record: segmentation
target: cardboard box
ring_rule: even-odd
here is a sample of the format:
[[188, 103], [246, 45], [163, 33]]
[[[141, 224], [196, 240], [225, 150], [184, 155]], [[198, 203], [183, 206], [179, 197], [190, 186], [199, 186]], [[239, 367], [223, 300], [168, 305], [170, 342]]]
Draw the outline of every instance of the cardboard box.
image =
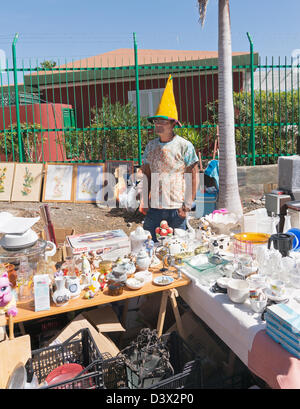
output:
[[[65, 245], [66, 237], [70, 235], [75, 235], [75, 229], [71, 228], [58, 228], [54, 226], [54, 230], [57, 243], [57, 249], [56, 253], [51, 259], [56, 262], [60, 262], [65, 261], [66, 257], [68, 256], [67, 251]], [[43, 240], [47, 240], [45, 233], [45, 231], [42, 231], [40, 235]]]
[[119, 331], [124, 332], [125, 330], [119, 321], [117, 316], [110, 305], [104, 305], [106, 306], [101, 306], [92, 310], [88, 311], [84, 311], [82, 314], [98, 331], [102, 333], [113, 332], [117, 332]]
[[84, 328], [88, 328], [99, 350], [102, 354], [109, 353], [113, 357], [117, 355], [120, 351], [113, 341], [107, 336], [99, 332], [82, 314], [78, 314], [73, 321], [64, 328], [48, 345], [56, 345], [61, 343], [65, 341], [74, 334], [78, 331]]
[[116, 230], [112, 230], [108, 231], [96, 232], [87, 233], [79, 235], [73, 235], [67, 236], [67, 241], [74, 256], [79, 256], [83, 253], [91, 251], [95, 251], [99, 255], [105, 260], [115, 260], [119, 257], [123, 257], [129, 254], [131, 250], [130, 242], [129, 238], [123, 230], [120, 229]]

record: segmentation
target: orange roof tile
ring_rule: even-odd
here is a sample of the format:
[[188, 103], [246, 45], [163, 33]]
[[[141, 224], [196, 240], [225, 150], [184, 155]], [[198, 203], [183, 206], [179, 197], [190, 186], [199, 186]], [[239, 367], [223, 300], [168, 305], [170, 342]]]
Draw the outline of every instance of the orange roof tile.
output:
[[[144, 64], [151, 64], [181, 61], [189, 61], [213, 58], [218, 58], [218, 52], [216, 51], [168, 50], [138, 49], [138, 61], [139, 65]], [[60, 65], [61, 68], [86, 68], [91, 67], [117, 67], [134, 65], [134, 50], [132, 49], [122, 48], [94, 56], [68, 63], [64, 65]], [[249, 54], [247, 52], [233, 52], [232, 56]]]

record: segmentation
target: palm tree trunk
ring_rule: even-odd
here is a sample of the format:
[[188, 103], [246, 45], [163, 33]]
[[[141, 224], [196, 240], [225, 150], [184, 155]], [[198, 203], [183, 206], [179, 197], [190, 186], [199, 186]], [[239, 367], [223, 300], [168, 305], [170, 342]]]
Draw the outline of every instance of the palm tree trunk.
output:
[[219, 26], [218, 33], [218, 58], [219, 70], [218, 74], [219, 124], [219, 172], [220, 176], [218, 206], [220, 208], [226, 208], [231, 212], [240, 215], [243, 213], [238, 186], [235, 139], [234, 116], [233, 94], [232, 75], [232, 57], [231, 34], [229, 7], [229, 0], [219, 0], [219, 11], [218, 22]]

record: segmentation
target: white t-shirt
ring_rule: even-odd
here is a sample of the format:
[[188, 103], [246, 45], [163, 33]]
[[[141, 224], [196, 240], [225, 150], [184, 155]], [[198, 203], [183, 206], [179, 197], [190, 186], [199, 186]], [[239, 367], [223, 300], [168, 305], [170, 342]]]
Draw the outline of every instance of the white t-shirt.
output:
[[177, 209], [181, 207], [185, 200], [185, 194], [187, 194], [187, 189], [192, 189], [191, 173], [185, 173], [186, 168], [199, 161], [198, 160], [194, 147], [191, 142], [177, 135], [169, 142], [162, 143], [159, 138], [155, 138], [148, 143], [145, 149], [143, 157], [143, 163], [149, 165], [151, 172], [151, 208]]

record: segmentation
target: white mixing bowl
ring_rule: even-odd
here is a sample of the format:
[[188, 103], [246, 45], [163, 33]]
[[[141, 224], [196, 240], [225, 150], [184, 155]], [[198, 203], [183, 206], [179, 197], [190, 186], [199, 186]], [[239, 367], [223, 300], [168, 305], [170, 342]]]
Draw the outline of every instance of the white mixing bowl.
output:
[[227, 285], [227, 293], [231, 301], [235, 303], [244, 303], [247, 298], [248, 298], [249, 294], [250, 287], [249, 282], [245, 280], [235, 279], [229, 279]]

